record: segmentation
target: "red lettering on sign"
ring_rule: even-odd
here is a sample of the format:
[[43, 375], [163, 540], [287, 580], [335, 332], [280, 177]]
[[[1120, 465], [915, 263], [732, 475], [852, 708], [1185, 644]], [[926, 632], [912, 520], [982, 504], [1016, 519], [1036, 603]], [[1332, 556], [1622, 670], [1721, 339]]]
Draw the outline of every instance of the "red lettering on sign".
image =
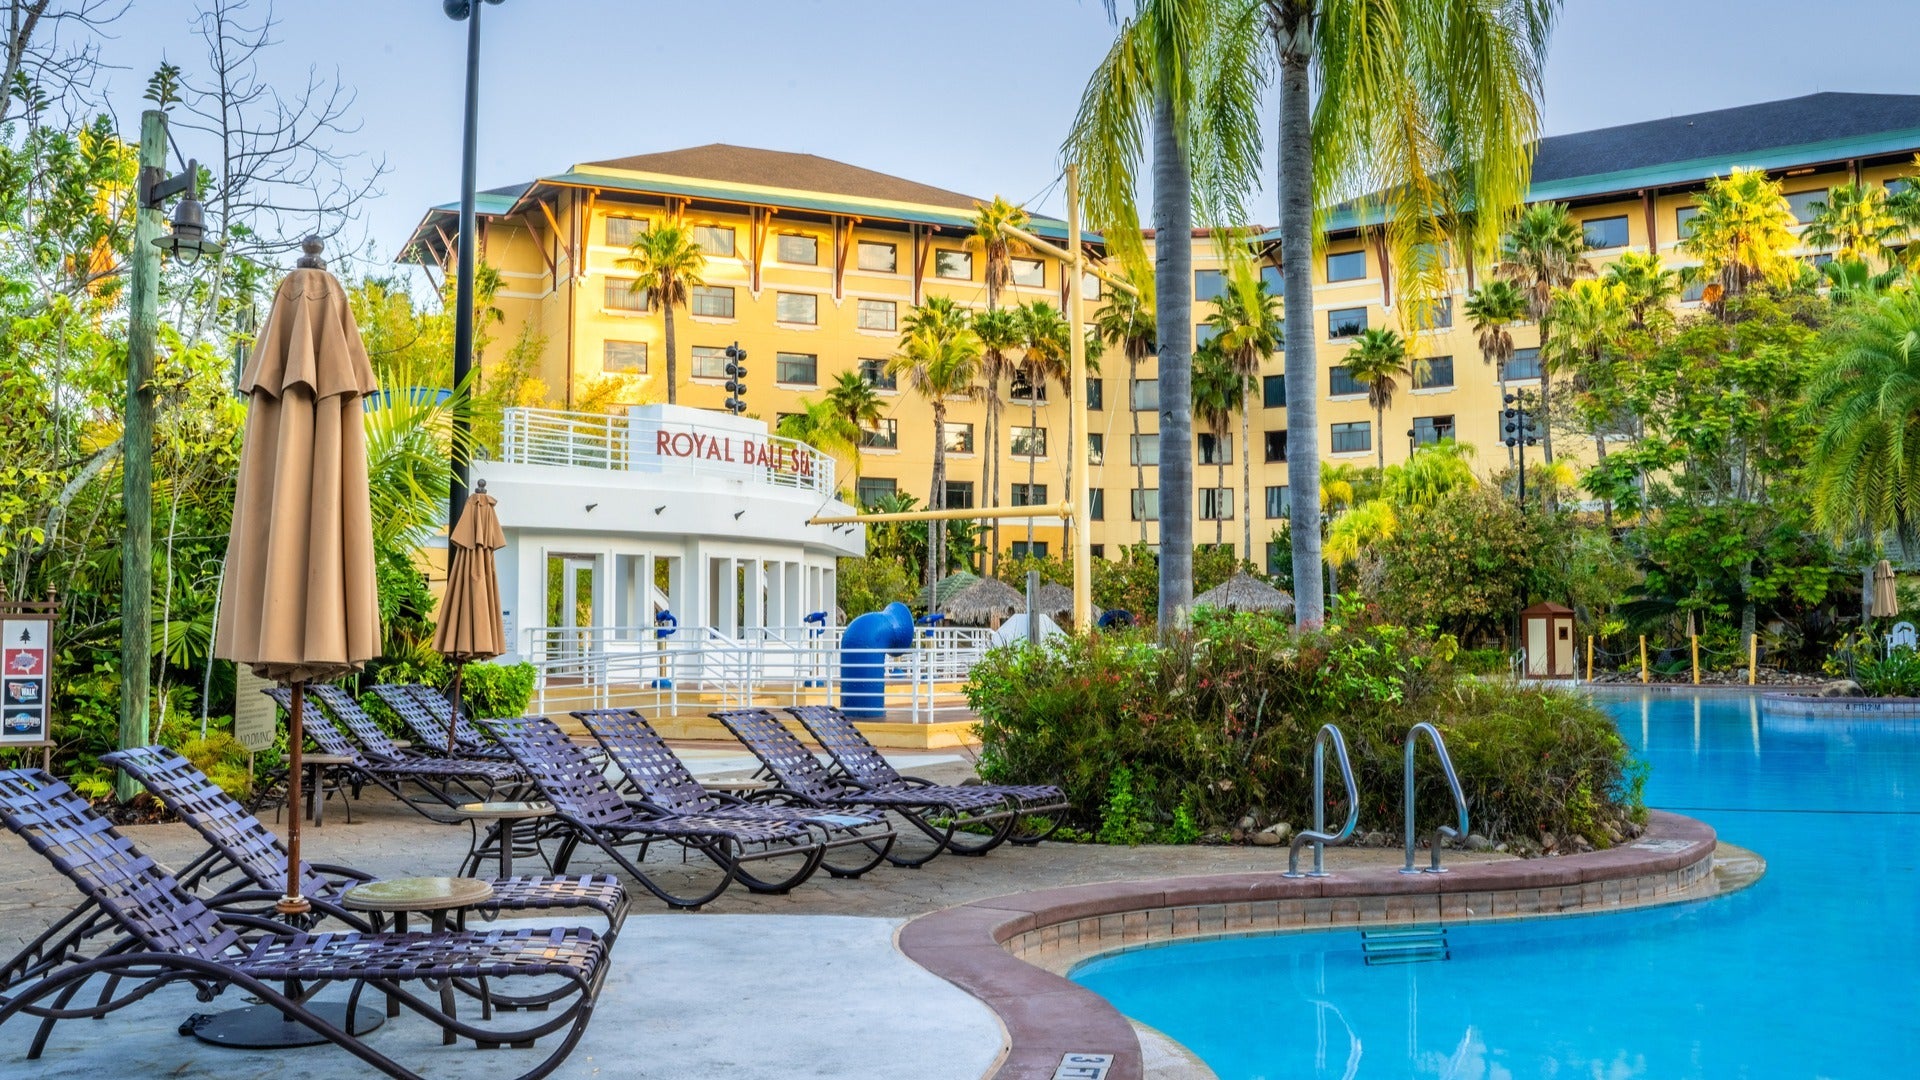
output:
[[656, 431], [656, 454], [663, 455], [668, 454], [672, 437], [672, 433], [664, 430]]

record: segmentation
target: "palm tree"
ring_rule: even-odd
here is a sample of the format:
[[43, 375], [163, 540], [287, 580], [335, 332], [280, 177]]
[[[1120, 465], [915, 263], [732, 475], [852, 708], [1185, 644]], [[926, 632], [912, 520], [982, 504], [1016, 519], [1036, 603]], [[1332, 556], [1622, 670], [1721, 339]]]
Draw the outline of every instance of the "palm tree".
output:
[[1888, 244], [1905, 234], [1907, 229], [1889, 208], [1886, 190], [1878, 184], [1863, 187], [1855, 182], [1830, 188], [1826, 200], [1813, 203], [1810, 208], [1815, 216], [1801, 234], [1801, 240], [1809, 246], [1833, 250], [1836, 259], [1865, 261], [1883, 255]]
[[1672, 318], [1668, 304], [1679, 294], [1678, 277], [1674, 272], [1665, 268], [1659, 255], [1653, 253], [1625, 252], [1603, 270], [1602, 281], [1619, 288], [1632, 328], [1649, 329]]
[[1344, 566], [1356, 560], [1368, 550], [1392, 539], [1397, 531], [1398, 518], [1391, 503], [1384, 499], [1373, 499], [1343, 513], [1330, 524], [1325, 549], [1326, 560], [1335, 567]]
[[[1117, 289], [1094, 317], [1094, 328], [1104, 342], [1120, 349], [1128, 361], [1128, 376], [1125, 397], [1132, 435], [1128, 450], [1136, 471], [1136, 489], [1145, 491], [1144, 466], [1134, 451], [1140, 436], [1139, 410], [1133, 408], [1133, 387], [1138, 381], [1138, 366], [1141, 360], [1157, 352], [1153, 276], [1137, 264], [1123, 274], [1123, 279], [1136, 288], [1138, 295]], [[1138, 523], [1140, 544], [1148, 543], [1147, 520], [1142, 514]]]
[[[1020, 330], [1023, 353], [1018, 370], [1028, 389], [1030, 432], [1026, 455], [1028, 459], [1028, 489], [1030, 496], [1036, 481], [1037, 458], [1040, 448], [1035, 445], [1031, 433], [1038, 431], [1037, 407], [1050, 381], [1056, 381], [1064, 386], [1070, 382], [1070, 329], [1058, 309], [1043, 301], [1034, 301], [1020, 306], [1015, 312]], [[1065, 454], [1069, 490], [1074, 457], [1070, 408], [1069, 428]], [[1032, 552], [1034, 526], [1032, 518], [1027, 518], [1027, 551]]]
[[[1502, 402], [1507, 398], [1506, 367], [1514, 354], [1515, 348], [1509, 326], [1527, 317], [1526, 297], [1510, 280], [1494, 277], [1468, 295], [1464, 309], [1483, 355], [1483, 362], [1494, 365]], [[1509, 446], [1508, 452], [1511, 459], [1513, 452]]]
[[[888, 362], [889, 373], [905, 376], [913, 392], [930, 402], [934, 415], [934, 455], [928, 507], [936, 510], [945, 508], [946, 452], [945, 428], [948, 397], [975, 394], [981, 351], [980, 339], [971, 328], [964, 309], [954, 305], [939, 306], [931, 302], [947, 298], [932, 298], [909, 315], [899, 351]], [[933, 521], [929, 536], [929, 553], [926, 564], [926, 584], [931, 590], [945, 561], [945, 521]]]
[[[1016, 366], [1013, 355], [1021, 346], [1023, 339], [1021, 321], [1016, 311], [990, 310], [973, 318], [973, 327], [982, 344], [980, 376], [986, 413], [985, 434], [986, 454], [983, 466], [983, 485], [988, 491], [987, 506], [997, 508], [1000, 504], [1001, 471], [1000, 442], [1000, 415], [1004, 406], [1001, 387], [1011, 379]], [[995, 518], [990, 523], [989, 558], [991, 562], [990, 572], [997, 571], [999, 552], [999, 520]]]
[[1240, 406], [1243, 546], [1248, 558], [1252, 557], [1250, 405], [1262, 364], [1280, 348], [1285, 325], [1278, 296], [1271, 295], [1257, 265], [1243, 245], [1234, 242], [1226, 248], [1228, 255], [1222, 290], [1215, 310], [1205, 321], [1214, 332], [1213, 341], [1243, 382], [1238, 398]]
[[1540, 126], [1538, 98], [1547, 40], [1560, 4], [1555, 0], [1264, 0], [1260, 5], [1273, 38], [1279, 85], [1277, 167], [1285, 310], [1295, 313], [1285, 332], [1290, 512], [1297, 623], [1311, 626], [1324, 618], [1316, 489], [1319, 481], [1316, 348], [1311, 253], [1319, 246], [1314, 213], [1350, 193], [1346, 185], [1359, 176], [1380, 193], [1388, 246], [1403, 283], [1417, 293], [1442, 279], [1436, 267], [1443, 222], [1468, 221], [1470, 252], [1491, 253], [1503, 222], [1526, 198], [1532, 151]]
[[866, 378], [856, 371], [842, 371], [826, 393], [825, 402], [853, 429], [856, 450], [852, 458], [855, 486], [857, 490], [861, 467], [861, 458], [857, 451], [860, 432], [877, 425], [884, 415], [878, 394]]
[[[1548, 353], [1551, 330], [1548, 314], [1554, 290], [1563, 288], [1592, 269], [1584, 257], [1587, 246], [1582, 225], [1572, 217], [1563, 203], [1547, 203], [1530, 206], [1515, 220], [1502, 242], [1502, 274], [1515, 282], [1526, 297], [1530, 316], [1539, 325], [1542, 357]], [[1544, 461], [1553, 461], [1551, 416], [1551, 372], [1543, 361], [1539, 409]]]
[[852, 460], [854, 480], [853, 490], [858, 491], [861, 427], [847, 415], [833, 399], [831, 393], [818, 401], [801, 397], [797, 403], [801, 411], [782, 418], [776, 428], [776, 435], [802, 442], [837, 459]]
[[1819, 426], [1810, 457], [1808, 473], [1816, 519], [1833, 537], [1877, 536], [1892, 528], [1904, 538], [1913, 538], [1920, 518], [1920, 351], [1912, 344], [1920, 338], [1920, 293], [1901, 291], [1888, 294], [1860, 313], [1836, 335], [1835, 350], [1810, 382], [1807, 407]]
[[1193, 597], [1192, 430], [1190, 380], [1193, 326], [1191, 237], [1195, 206], [1217, 224], [1244, 219], [1240, 204], [1254, 185], [1260, 157], [1259, 97], [1267, 73], [1261, 57], [1262, 10], [1250, 0], [1133, 0], [1130, 17], [1119, 19], [1116, 0], [1103, 0], [1119, 29], [1114, 43], [1091, 76], [1062, 151], [1083, 169], [1082, 200], [1089, 226], [1102, 233], [1123, 264], [1145, 259], [1135, 194], [1150, 159], [1155, 277], [1161, 455], [1159, 470], [1160, 511], [1159, 608], [1162, 627], [1180, 626]]
[[674, 308], [687, 304], [690, 289], [706, 284], [700, 274], [705, 266], [705, 254], [693, 238], [693, 230], [678, 219], [669, 219], [643, 232], [630, 244], [630, 255], [619, 260], [619, 265], [637, 272], [632, 291], [646, 293], [661, 306], [664, 318], [667, 396], [668, 404], [677, 404], [677, 368]]
[[967, 248], [982, 253], [988, 311], [998, 311], [1001, 292], [1012, 282], [1011, 257], [1016, 254], [1024, 254], [1029, 250], [1025, 244], [1008, 236], [1004, 230], [1005, 225], [1025, 229], [1030, 217], [1024, 208], [1009, 203], [997, 194], [989, 203], [976, 203], [972, 222], [973, 230], [965, 241]]
[[[1542, 370], [1571, 372], [1582, 394], [1588, 398], [1597, 460], [1605, 461], [1607, 429], [1614, 409], [1607, 393], [1613, 382], [1611, 367], [1613, 354], [1633, 318], [1624, 284], [1598, 280], [1581, 280], [1555, 292], [1548, 311], [1553, 329], [1549, 348], [1542, 351]], [[1603, 514], [1606, 527], [1612, 527], [1612, 503], [1603, 499]]]
[[[1217, 490], [1226, 488], [1226, 447], [1229, 443], [1234, 415], [1244, 399], [1245, 383], [1233, 362], [1220, 347], [1217, 337], [1198, 348], [1194, 356], [1192, 392], [1195, 413], [1214, 439], [1214, 455], [1218, 471]], [[1224, 542], [1224, 516], [1215, 513], [1216, 547]]]
[[1834, 303], [1841, 305], [1874, 301], [1887, 294], [1901, 277], [1902, 269], [1897, 264], [1877, 273], [1863, 261], [1837, 258], [1820, 267]]
[[1405, 340], [1392, 329], [1371, 328], [1359, 334], [1344, 360], [1350, 377], [1356, 382], [1366, 386], [1369, 404], [1376, 410], [1375, 441], [1380, 469], [1385, 470], [1384, 450], [1385, 446], [1384, 411], [1391, 405], [1398, 388], [1397, 378], [1410, 376], [1409, 358]]
[[1474, 447], [1449, 438], [1418, 448], [1405, 463], [1388, 467], [1382, 478], [1382, 496], [1393, 505], [1404, 508], [1425, 508], [1433, 506], [1452, 493], [1473, 487], [1478, 483], [1469, 460], [1474, 454]]
[[1694, 279], [1709, 282], [1705, 300], [1724, 314], [1725, 302], [1765, 279], [1782, 285], [1797, 275], [1800, 264], [1789, 254], [1796, 242], [1792, 230], [1794, 216], [1779, 184], [1757, 169], [1736, 169], [1727, 177], [1709, 179], [1703, 192], [1694, 198], [1699, 211], [1692, 219], [1690, 233], [1679, 242], [1681, 250], [1701, 260]]

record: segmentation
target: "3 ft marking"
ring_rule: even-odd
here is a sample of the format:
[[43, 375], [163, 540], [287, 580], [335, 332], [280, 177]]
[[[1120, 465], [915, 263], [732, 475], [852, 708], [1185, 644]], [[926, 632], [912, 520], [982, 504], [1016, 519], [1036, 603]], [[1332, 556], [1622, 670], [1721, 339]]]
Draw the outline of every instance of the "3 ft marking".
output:
[[1108, 1076], [1114, 1061], [1114, 1055], [1082, 1052], [1071, 1052], [1064, 1055], [1051, 1080], [1104, 1080]]

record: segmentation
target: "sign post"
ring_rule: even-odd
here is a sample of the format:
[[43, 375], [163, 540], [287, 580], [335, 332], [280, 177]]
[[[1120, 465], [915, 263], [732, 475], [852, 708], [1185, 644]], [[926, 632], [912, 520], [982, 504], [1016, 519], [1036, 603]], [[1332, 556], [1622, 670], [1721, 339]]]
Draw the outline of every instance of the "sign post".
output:
[[0, 592], [0, 749], [41, 749], [42, 768], [50, 768], [52, 746], [51, 681], [54, 633], [58, 610], [57, 596], [50, 591], [45, 601], [11, 602]]

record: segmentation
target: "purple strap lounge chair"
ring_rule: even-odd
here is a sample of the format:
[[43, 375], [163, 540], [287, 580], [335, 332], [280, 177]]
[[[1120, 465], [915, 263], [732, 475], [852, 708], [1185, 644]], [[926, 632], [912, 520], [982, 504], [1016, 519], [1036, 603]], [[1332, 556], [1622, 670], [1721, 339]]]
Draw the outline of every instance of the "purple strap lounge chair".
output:
[[435, 688], [421, 684], [381, 684], [371, 689], [401, 720], [413, 734], [416, 748], [433, 755], [446, 756], [449, 743], [448, 724], [453, 724], [453, 743], [455, 756], [473, 759], [504, 761], [512, 759], [507, 751], [475, 728], [465, 716], [455, 717], [451, 702]]
[[[321, 707], [304, 710], [303, 727], [308, 737], [326, 753], [351, 759], [355, 775], [378, 785], [415, 810], [437, 822], [448, 819], [436, 806], [452, 808], [466, 802], [492, 801], [516, 795], [528, 782], [525, 774], [515, 763], [412, 755], [394, 743], [343, 688], [316, 683], [307, 688], [308, 699]], [[290, 690], [275, 686], [262, 690], [285, 710], [291, 708]], [[407, 793], [410, 783], [431, 797], [426, 802]], [[360, 745], [347, 738], [335, 721], [351, 730]]]

